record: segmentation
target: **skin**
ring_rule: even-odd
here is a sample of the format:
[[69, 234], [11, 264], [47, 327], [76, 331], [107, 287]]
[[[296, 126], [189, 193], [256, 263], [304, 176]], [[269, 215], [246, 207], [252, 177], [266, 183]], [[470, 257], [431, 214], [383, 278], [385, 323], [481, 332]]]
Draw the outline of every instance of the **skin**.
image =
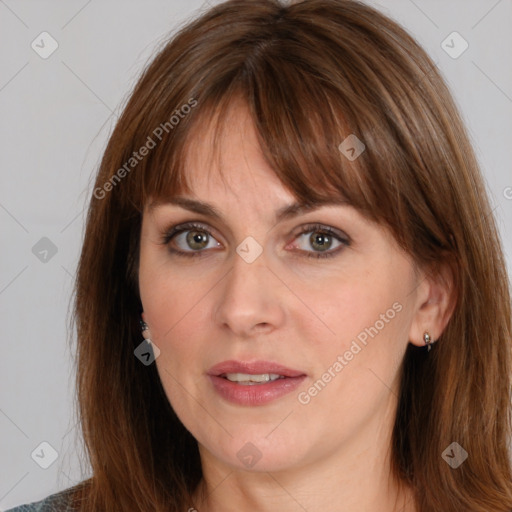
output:
[[[410, 488], [400, 492], [389, 470], [389, 450], [399, 387], [399, 370], [408, 342], [423, 346], [423, 334], [427, 329], [435, 341], [449, 320], [449, 288], [420, 272], [383, 227], [370, 222], [349, 205], [324, 206], [275, 224], [274, 211], [296, 200], [283, 186], [263, 158], [249, 114], [242, 103], [232, 103], [220, 146], [221, 161], [212, 160], [207, 142], [212, 133], [208, 123], [194, 137], [194, 145], [187, 158], [187, 173], [193, 194], [186, 197], [211, 203], [222, 213], [222, 220], [191, 212], [177, 205], [164, 204], [144, 210], [141, 234], [139, 280], [141, 300], [152, 340], [162, 352], [155, 362], [167, 396], [184, 425], [199, 442], [204, 477], [194, 503], [199, 511], [338, 511], [416, 511]], [[205, 372], [215, 364], [229, 359], [274, 361], [308, 375], [299, 389], [268, 404], [250, 407], [231, 404], [217, 394]], [[355, 355], [308, 404], [299, 403], [298, 394], [307, 391], [366, 328], [372, 326], [397, 302], [402, 309]], [[200, 222], [213, 233], [199, 257], [188, 258], [170, 253], [169, 247], [184, 251], [199, 250], [186, 242], [186, 233], [163, 245], [163, 235], [171, 226], [190, 221]], [[302, 225], [320, 223], [350, 237], [350, 245], [343, 246], [333, 238], [328, 250], [338, 253], [331, 258], [308, 258], [306, 254], [320, 251], [309, 240], [310, 234], [295, 236]], [[250, 264], [235, 252], [238, 245], [250, 235], [263, 247], [264, 252]], [[248, 441], [256, 446], [262, 457], [252, 468], [245, 467], [236, 454]]]

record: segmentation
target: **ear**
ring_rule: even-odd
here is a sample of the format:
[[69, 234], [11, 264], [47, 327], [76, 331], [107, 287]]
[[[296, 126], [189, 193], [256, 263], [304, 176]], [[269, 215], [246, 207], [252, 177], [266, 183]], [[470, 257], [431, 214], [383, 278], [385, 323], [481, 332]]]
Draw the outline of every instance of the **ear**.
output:
[[425, 346], [424, 337], [424, 333], [428, 332], [433, 341], [437, 341], [441, 335], [453, 313], [456, 303], [456, 295], [455, 291], [453, 270], [448, 263], [443, 263], [433, 270], [421, 271], [418, 278], [419, 282], [416, 295], [417, 301], [415, 307], [415, 311], [409, 333], [409, 341], [413, 344], [419, 346]]

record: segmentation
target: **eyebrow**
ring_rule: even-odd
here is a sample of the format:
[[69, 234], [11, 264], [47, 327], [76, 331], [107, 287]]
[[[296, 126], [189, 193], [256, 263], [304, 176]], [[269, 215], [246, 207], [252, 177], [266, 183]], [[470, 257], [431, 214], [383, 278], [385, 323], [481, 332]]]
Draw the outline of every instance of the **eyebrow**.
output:
[[[223, 215], [216, 207], [206, 202], [201, 201], [184, 197], [177, 196], [163, 200], [156, 200], [149, 205], [150, 211], [161, 206], [168, 205], [174, 205], [195, 213], [211, 217], [220, 221], [223, 221]], [[351, 204], [345, 199], [338, 198], [306, 203], [295, 202], [284, 206], [275, 211], [274, 218], [274, 222], [280, 222], [318, 209], [324, 206], [339, 206]]]

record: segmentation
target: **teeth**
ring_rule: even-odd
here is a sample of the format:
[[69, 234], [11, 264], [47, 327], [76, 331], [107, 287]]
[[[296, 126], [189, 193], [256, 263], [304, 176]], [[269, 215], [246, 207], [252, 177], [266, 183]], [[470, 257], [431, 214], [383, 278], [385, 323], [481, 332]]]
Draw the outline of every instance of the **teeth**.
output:
[[230, 373], [223, 376], [232, 382], [236, 382], [242, 385], [251, 385], [255, 384], [269, 382], [275, 380], [286, 377], [276, 374], [263, 374], [255, 375], [239, 373]]

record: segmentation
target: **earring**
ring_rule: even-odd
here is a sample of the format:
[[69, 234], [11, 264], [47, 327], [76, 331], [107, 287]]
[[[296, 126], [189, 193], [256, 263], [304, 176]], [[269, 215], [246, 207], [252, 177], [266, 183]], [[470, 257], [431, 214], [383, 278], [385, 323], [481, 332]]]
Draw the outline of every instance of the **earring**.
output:
[[424, 342], [426, 346], [427, 344], [427, 351], [428, 353], [431, 349], [431, 345], [433, 342], [433, 341], [429, 333], [427, 332], [425, 332], [423, 336]]
[[151, 343], [149, 327], [145, 321], [141, 319], [140, 322], [141, 329], [142, 333], [142, 335], [147, 342]]

